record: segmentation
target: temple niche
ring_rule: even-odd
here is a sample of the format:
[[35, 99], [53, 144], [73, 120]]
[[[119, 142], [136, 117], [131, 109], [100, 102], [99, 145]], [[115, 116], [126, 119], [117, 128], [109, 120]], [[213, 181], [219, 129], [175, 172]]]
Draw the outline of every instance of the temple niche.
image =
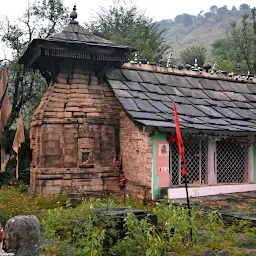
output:
[[127, 60], [127, 55], [135, 50], [126, 46], [120, 46], [110, 41], [94, 35], [78, 24], [75, 20], [77, 16], [75, 6], [70, 16], [70, 23], [61, 32], [46, 39], [34, 39], [22, 57], [19, 62], [26, 67], [39, 70], [48, 82], [49, 86], [32, 118], [30, 135], [32, 155], [30, 188], [33, 193], [49, 195], [53, 194], [82, 195], [99, 195], [107, 192], [114, 193], [119, 191], [118, 184], [119, 171], [116, 167], [116, 160], [119, 153], [119, 138], [120, 106], [109, 84], [105, 82], [105, 73], [112, 68], [120, 66]]

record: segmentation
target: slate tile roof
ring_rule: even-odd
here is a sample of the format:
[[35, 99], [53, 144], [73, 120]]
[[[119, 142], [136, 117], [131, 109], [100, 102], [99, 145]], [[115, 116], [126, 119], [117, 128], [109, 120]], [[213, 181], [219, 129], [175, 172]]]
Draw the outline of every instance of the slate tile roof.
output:
[[110, 70], [106, 73], [107, 80], [124, 109], [134, 121], [147, 126], [171, 129], [175, 127], [174, 123], [172, 101], [175, 101], [179, 115], [180, 125], [183, 130], [224, 132], [243, 132], [243, 134], [251, 134], [256, 131], [256, 80], [254, 77], [252, 81], [238, 81], [233, 78], [226, 77], [204, 72], [200, 73], [192, 71], [182, 71], [169, 68], [146, 65], [136, 65], [128, 63], [118, 69]]

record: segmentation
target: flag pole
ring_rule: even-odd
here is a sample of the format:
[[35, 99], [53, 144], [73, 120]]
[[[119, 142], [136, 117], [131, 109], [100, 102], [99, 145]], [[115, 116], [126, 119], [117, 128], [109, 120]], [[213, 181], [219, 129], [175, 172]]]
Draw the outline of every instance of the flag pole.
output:
[[17, 181], [19, 177], [19, 168], [18, 170], [19, 166], [19, 160], [18, 153], [17, 151], [16, 161], [17, 159], [16, 172], [16, 177]]
[[191, 210], [189, 197], [188, 192], [187, 176], [186, 175], [182, 175], [184, 176], [185, 184], [186, 193], [187, 205], [188, 213], [190, 221], [190, 238], [192, 242], [193, 233], [192, 231], [191, 216]]
[[186, 162], [185, 157], [185, 150], [181, 132], [180, 129], [178, 114], [175, 102], [173, 100], [173, 107], [175, 123], [176, 136], [175, 141], [178, 147], [181, 161], [183, 162], [182, 170], [181, 171], [184, 177], [186, 193], [187, 205], [188, 212], [190, 225], [190, 238], [192, 242], [192, 232], [191, 213], [191, 209], [189, 200], [187, 178]]

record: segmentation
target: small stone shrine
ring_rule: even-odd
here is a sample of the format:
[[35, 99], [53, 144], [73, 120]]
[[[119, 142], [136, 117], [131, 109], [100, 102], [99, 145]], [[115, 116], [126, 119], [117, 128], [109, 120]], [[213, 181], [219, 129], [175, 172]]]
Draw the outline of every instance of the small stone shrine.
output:
[[76, 6], [70, 14], [71, 21], [63, 31], [45, 39], [34, 39], [20, 60], [25, 67], [39, 70], [48, 82], [49, 87], [32, 118], [30, 138], [33, 153], [31, 167], [31, 189], [33, 193], [42, 194], [61, 194], [86, 196], [87, 195], [99, 195], [106, 192], [115, 192], [119, 190], [118, 184], [119, 172], [116, 168], [116, 160], [119, 153], [119, 113], [120, 107], [110, 87], [104, 80], [104, 72], [112, 67], [120, 67], [127, 59], [127, 55], [133, 51], [131, 47], [121, 46], [99, 37], [91, 33], [74, 21], [77, 17]]

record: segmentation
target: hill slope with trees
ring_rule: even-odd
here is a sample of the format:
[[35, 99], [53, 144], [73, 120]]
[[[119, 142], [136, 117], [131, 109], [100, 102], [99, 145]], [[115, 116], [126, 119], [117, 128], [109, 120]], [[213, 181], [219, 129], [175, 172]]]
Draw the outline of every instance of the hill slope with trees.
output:
[[211, 57], [212, 47], [212, 43], [217, 40], [224, 38], [226, 34], [226, 30], [231, 27], [231, 23], [235, 21], [239, 23], [242, 19], [242, 16], [246, 14], [251, 14], [251, 8], [254, 7], [246, 4], [241, 4], [237, 9], [234, 5], [230, 11], [226, 5], [221, 7], [212, 6], [208, 12], [204, 12], [202, 11], [196, 16], [185, 13], [177, 16], [172, 20], [163, 20], [158, 23], [161, 29], [167, 29], [163, 35], [165, 38], [171, 45], [173, 52], [173, 56], [177, 58], [180, 56], [180, 51], [192, 45], [201, 45], [206, 48], [208, 53], [208, 57]]

